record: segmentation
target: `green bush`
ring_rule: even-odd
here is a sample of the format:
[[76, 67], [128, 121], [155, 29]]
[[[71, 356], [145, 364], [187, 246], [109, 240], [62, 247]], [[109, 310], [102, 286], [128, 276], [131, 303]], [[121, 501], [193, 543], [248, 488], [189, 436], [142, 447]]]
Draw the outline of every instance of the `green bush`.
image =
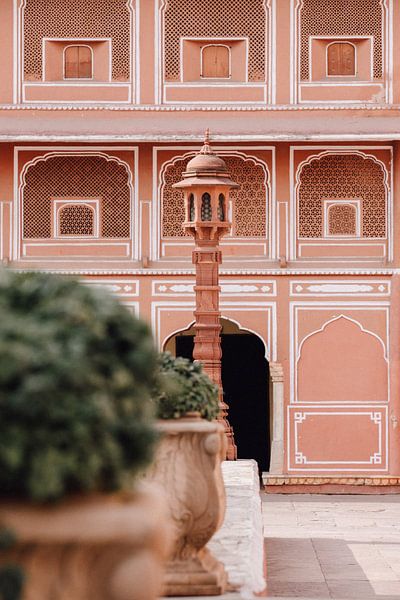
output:
[[134, 317], [110, 295], [103, 291], [94, 290], [74, 280], [46, 274], [2, 272], [0, 276], [0, 495], [4, 497], [21, 497], [38, 501], [58, 499], [66, 494], [81, 491], [112, 491], [130, 484], [134, 474], [151, 460], [155, 433], [152, 426], [152, 405], [149, 394], [157, 382], [157, 356], [148, 327]]
[[160, 369], [160, 381], [154, 395], [157, 407], [157, 416], [161, 419], [179, 418], [189, 412], [199, 412], [202, 417], [208, 420], [216, 419], [219, 411], [218, 402], [218, 388], [202, 370], [201, 364], [192, 362], [184, 358], [175, 358], [169, 353], [162, 353], [159, 361]]

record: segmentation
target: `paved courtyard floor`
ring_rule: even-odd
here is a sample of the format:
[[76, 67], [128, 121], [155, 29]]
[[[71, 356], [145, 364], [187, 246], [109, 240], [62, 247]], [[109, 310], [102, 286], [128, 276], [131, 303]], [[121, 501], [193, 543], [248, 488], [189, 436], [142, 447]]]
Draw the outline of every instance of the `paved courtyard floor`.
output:
[[304, 600], [315, 599], [400, 600], [400, 496], [389, 496], [283, 495], [263, 494], [263, 513], [267, 563], [268, 597], [289, 599], [298, 598]]

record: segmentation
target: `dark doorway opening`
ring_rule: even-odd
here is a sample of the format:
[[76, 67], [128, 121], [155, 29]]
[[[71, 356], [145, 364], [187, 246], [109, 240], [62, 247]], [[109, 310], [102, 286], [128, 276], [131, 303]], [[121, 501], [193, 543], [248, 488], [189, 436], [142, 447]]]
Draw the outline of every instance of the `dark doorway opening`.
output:
[[[260, 472], [269, 471], [270, 455], [269, 392], [269, 366], [265, 356], [264, 344], [256, 335], [245, 332], [241, 333], [221, 333], [222, 357], [222, 377], [225, 400], [229, 407], [229, 420], [234, 432], [238, 453], [238, 458], [255, 459], [258, 464]], [[193, 360], [193, 354], [194, 336], [189, 334], [178, 334], [175, 338], [175, 354]]]

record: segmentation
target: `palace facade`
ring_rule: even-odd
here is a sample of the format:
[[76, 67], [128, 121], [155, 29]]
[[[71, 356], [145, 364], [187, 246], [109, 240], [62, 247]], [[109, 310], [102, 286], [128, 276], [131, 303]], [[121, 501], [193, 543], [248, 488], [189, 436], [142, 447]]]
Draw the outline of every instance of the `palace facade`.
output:
[[239, 189], [232, 191], [228, 209], [233, 231], [222, 240], [221, 297], [224, 389], [240, 457], [257, 459], [270, 491], [396, 489], [400, 482], [400, 176], [400, 3], [392, 0], [87, 0], [1, 0], [0, 11], [0, 260], [15, 270], [33, 269], [80, 276], [89, 285], [109, 288], [128, 307], [151, 324], [158, 347], [189, 357], [193, 346], [194, 270], [191, 260], [192, 238], [183, 231], [183, 192], [173, 187], [200, 146], [205, 128], [210, 128], [213, 150], [222, 157]]

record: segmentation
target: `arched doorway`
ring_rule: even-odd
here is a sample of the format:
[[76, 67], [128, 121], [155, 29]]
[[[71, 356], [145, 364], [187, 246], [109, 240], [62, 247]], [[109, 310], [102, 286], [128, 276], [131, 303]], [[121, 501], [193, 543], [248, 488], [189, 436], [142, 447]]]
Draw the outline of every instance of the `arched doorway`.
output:
[[[238, 458], [251, 458], [257, 461], [260, 472], [269, 471], [270, 455], [269, 364], [265, 356], [265, 347], [263, 341], [256, 335], [246, 330], [241, 329], [233, 322], [227, 319], [221, 319], [222, 330], [221, 334], [222, 356], [222, 377], [225, 400], [229, 407], [229, 421], [234, 430], [235, 440], [238, 450]], [[190, 328], [180, 332], [170, 338], [165, 345], [165, 349], [175, 355], [193, 359], [194, 329]]]

